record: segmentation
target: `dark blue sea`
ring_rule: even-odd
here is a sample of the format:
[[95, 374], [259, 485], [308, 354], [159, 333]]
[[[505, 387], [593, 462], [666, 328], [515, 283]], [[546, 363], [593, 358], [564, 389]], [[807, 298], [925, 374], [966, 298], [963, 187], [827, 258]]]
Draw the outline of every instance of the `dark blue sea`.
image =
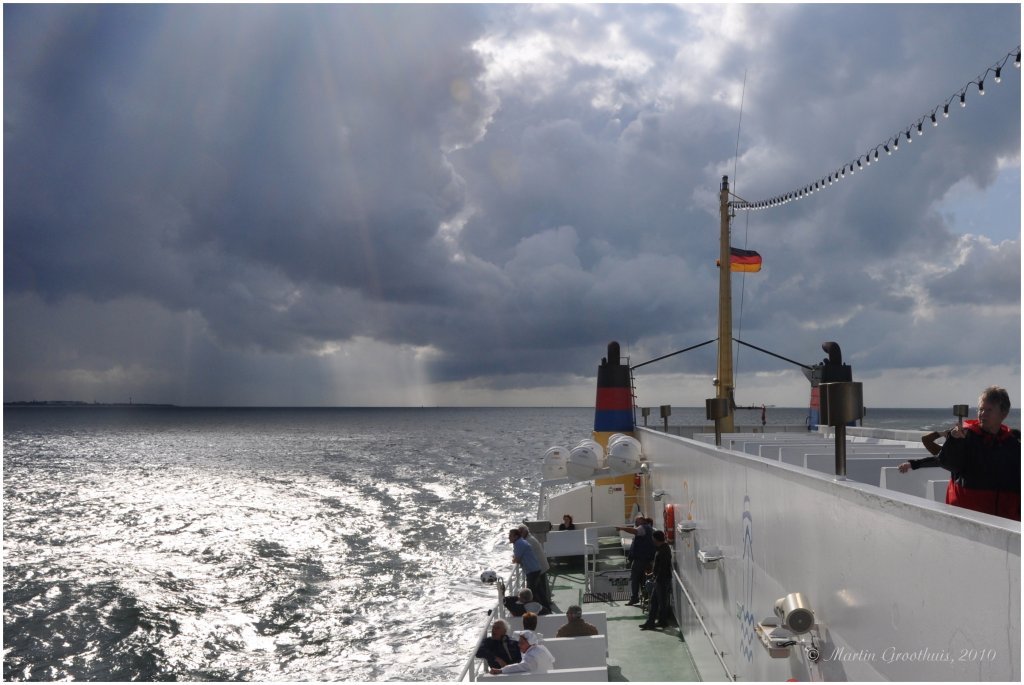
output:
[[[457, 408], [437, 409], [219, 409], [79, 407], [5, 408], [3, 416], [4, 680], [209, 680], [314, 681], [451, 680], [458, 675], [494, 592], [477, 580], [483, 568], [507, 569], [509, 553], [504, 531], [514, 522], [534, 517], [543, 452], [553, 444], [571, 446], [591, 433], [592, 409]], [[924, 430], [951, 424], [949, 410], [871, 410], [864, 425]], [[802, 424], [807, 410], [768, 408], [768, 423]], [[672, 423], [703, 423], [703, 409], [675, 408]], [[1009, 421], [1019, 428], [1019, 411]]]

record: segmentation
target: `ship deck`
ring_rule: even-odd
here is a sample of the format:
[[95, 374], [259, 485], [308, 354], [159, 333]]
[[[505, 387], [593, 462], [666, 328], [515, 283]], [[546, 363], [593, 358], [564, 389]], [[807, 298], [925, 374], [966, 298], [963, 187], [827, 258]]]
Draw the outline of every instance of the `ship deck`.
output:
[[[636, 681], [658, 682], [673, 681], [700, 681], [698, 673], [683, 637], [674, 620], [668, 628], [643, 631], [638, 628], [646, 619], [646, 613], [638, 606], [627, 606], [628, 592], [595, 597], [585, 595], [584, 567], [581, 558], [564, 558], [553, 560], [547, 576], [552, 595], [552, 611], [562, 614], [571, 604], [579, 604], [585, 612], [605, 612], [608, 620], [608, 679], [613, 682]], [[601, 538], [600, 565], [606, 568], [626, 568], [626, 561], [618, 544], [619, 538]]]

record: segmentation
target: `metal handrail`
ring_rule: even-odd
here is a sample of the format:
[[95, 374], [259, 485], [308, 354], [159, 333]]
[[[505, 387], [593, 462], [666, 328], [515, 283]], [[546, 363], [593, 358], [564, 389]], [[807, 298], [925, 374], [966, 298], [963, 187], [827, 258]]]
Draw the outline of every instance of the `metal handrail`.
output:
[[[466, 681], [476, 682], [478, 673], [483, 670], [476, 663], [476, 650], [484, 638], [489, 633], [492, 624], [496, 617], [504, 619], [506, 610], [503, 601], [497, 600], [493, 608], [488, 610], [486, 619], [482, 623], [480, 631], [478, 631], [471, 654], [459, 674], [457, 681], [462, 682]], [[506, 593], [511, 592], [518, 593], [518, 590], [525, 586], [525, 580], [520, 566], [516, 564], [512, 569], [506, 588]]]
[[[481, 630], [479, 630], [474, 643], [474, 648], [456, 680], [462, 682], [466, 681], [475, 682], [478, 669], [476, 662], [476, 649], [490, 630], [496, 609], [490, 609], [487, 614], [487, 620], [483, 622]], [[501, 603], [496, 603], [496, 606]]]
[[[673, 568], [673, 576], [676, 583], [681, 590], [691, 608], [699, 623], [703, 632], [710, 642], [716, 657], [719, 661], [729, 681], [736, 681], [737, 677], [732, 673], [723, 658], [723, 652], [719, 650], [713, 638], [712, 633], [703, 620], [691, 596], [686, 589], [677, 571]], [[680, 626], [681, 631], [683, 626]]]

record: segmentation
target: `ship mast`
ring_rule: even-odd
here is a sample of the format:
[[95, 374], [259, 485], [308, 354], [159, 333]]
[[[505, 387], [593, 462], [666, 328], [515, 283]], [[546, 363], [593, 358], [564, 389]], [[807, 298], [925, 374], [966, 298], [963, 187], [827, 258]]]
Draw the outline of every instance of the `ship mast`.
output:
[[734, 404], [733, 395], [732, 328], [731, 267], [729, 225], [729, 187], [728, 176], [723, 176], [720, 191], [720, 217], [719, 302], [718, 359], [717, 365], [716, 398], [728, 400], [729, 412], [721, 421], [721, 432], [734, 432], [733, 410]]

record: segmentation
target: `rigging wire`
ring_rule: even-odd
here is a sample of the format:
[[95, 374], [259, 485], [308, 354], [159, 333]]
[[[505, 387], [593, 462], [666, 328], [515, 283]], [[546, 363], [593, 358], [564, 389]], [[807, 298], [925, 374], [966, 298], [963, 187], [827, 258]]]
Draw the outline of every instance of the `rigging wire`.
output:
[[752, 202], [740, 198], [728, 204], [731, 209], [749, 211], [773, 208], [792, 201], [801, 199], [829, 187], [850, 175], [880, 160], [880, 149], [888, 156], [898, 150], [902, 139], [908, 144], [913, 142], [913, 131], [918, 137], [923, 135], [925, 122], [930, 122], [933, 128], [938, 126], [938, 114], [941, 109], [943, 118], [948, 118], [950, 105], [958, 100], [961, 108], [965, 108], [967, 104], [966, 97], [968, 91], [973, 85], [981, 96], [985, 95], [985, 81], [992, 72], [995, 84], [1001, 83], [1003, 69], [1010, 58], [1014, 57], [1014, 66], [1018, 71], [1021, 67], [1021, 49], [1019, 45], [974, 80], [970, 80], [947, 99], [892, 136], [850, 161], [846, 162], [838, 169], [795, 190], [766, 199]]
[[[742, 89], [738, 123], [737, 127], [736, 148], [734, 156], [734, 164], [733, 183], [734, 193], [738, 188], [738, 155], [744, 103], [745, 99], [745, 89], [747, 77], [747, 70], [745, 69]], [[746, 273], [744, 272], [741, 279], [740, 296], [740, 303], [738, 319], [738, 336], [742, 331], [743, 303], [744, 302]], [[736, 344], [733, 365], [735, 375], [739, 370], [740, 347]], [[746, 250], [749, 231], [749, 211], [746, 215], [743, 248]], [[730, 264], [719, 268], [731, 268]]]

